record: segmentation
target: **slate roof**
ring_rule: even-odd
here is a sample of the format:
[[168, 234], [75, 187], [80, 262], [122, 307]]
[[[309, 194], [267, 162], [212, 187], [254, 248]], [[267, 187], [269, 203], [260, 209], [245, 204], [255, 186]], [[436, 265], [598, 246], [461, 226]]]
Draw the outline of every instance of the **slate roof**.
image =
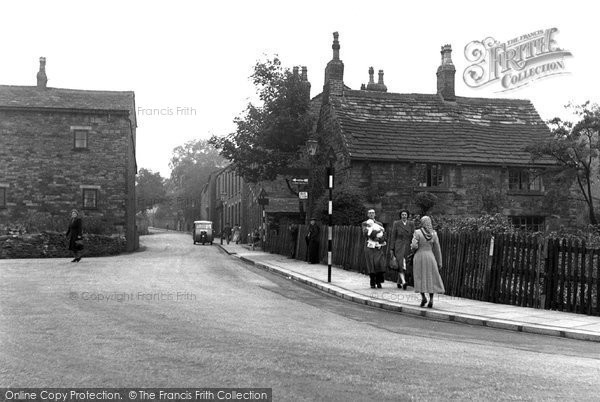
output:
[[135, 122], [136, 118], [135, 111], [135, 96], [133, 91], [105, 91], [83, 90], [56, 88], [48, 88], [42, 89], [35, 86], [22, 86], [0, 85], [0, 107], [55, 109], [103, 110], [110, 111], [129, 111], [131, 120]]
[[456, 97], [456, 102], [445, 102], [438, 94], [403, 94], [356, 90], [346, 90], [341, 97], [332, 97], [332, 105], [341, 129], [342, 140], [351, 159], [397, 161], [435, 161], [450, 163], [521, 165], [530, 163], [530, 154], [523, 150], [525, 146], [550, 137], [550, 132], [529, 100]]

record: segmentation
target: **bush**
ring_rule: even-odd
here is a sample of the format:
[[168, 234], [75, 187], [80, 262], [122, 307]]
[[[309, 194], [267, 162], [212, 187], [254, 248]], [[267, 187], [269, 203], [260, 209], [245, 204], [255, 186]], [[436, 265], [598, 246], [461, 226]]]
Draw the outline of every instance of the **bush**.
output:
[[486, 214], [475, 217], [459, 217], [437, 216], [432, 217], [433, 226], [437, 230], [445, 230], [453, 232], [468, 231], [499, 233], [513, 233], [518, 231], [511, 223], [508, 217], [498, 213], [492, 215]]
[[[349, 189], [340, 188], [333, 191], [333, 213], [332, 219], [334, 225], [345, 225], [352, 226], [359, 225], [362, 221], [366, 219], [366, 208], [364, 207], [365, 197], [359, 193]], [[318, 203], [322, 222], [327, 222], [328, 216], [328, 194], [320, 197]]]
[[421, 215], [427, 215], [427, 213], [439, 200], [437, 196], [431, 193], [425, 191], [423, 192], [417, 193], [414, 199], [414, 204], [420, 208]]

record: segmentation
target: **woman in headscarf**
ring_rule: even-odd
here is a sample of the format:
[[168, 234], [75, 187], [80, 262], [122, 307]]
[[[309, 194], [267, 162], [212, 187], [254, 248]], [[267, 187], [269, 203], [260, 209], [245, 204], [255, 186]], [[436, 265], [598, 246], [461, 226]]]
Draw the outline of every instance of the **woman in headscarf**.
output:
[[[414, 256], [413, 264], [414, 286], [414, 291], [420, 293], [422, 298], [420, 306], [423, 307], [427, 304], [429, 308], [433, 308], [433, 297], [434, 293], [444, 293], [445, 289], [439, 271], [442, 267], [442, 258], [439, 240], [437, 234], [433, 229], [431, 219], [427, 216], [423, 216], [420, 221], [421, 223], [421, 228], [415, 231], [412, 239], [411, 248], [417, 250]], [[430, 298], [428, 305], [425, 293], [429, 293]]]
[[68, 242], [68, 248], [73, 254], [74, 259], [70, 262], [79, 262], [81, 259], [80, 251], [83, 249], [83, 245], [81, 244], [82, 236], [82, 221], [77, 210], [73, 209], [71, 212], [71, 218], [68, 229], [66, 233], [66, 237]]

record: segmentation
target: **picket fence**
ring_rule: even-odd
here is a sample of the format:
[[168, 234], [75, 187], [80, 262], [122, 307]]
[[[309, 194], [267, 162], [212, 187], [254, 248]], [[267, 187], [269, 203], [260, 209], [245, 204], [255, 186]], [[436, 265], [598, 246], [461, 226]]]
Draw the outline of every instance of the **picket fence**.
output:
[[[519, 234], [504, 234], [496, 235], [474, 232], [457, 233], [438, 231], [443, 257], [443, 268], [440, 272], [445, 285], [447, 295], [497, 303], [570, 312], [591, 315], [600, 315], [598, 296], [600, 292], [600, 249], [586, 247], [585, 243], [574, 240], [548, 238]], [[364, 273], [364, 240], [359, 226], [333, 226], [333, 264], [344, 269]], [[294, 247], [296, 259], [305, 260], [306, 252], [305, 236], [308, 226], [301, 225], [295, 242], [290, 232], [270, 233], [264, 246], [266, 251], [290, 256]], [[320, 257], [325, 264], [327, 259], [327, 226], [321, 226]], [[386, 274], [387, 279], [396, 281], [396, 273], [391, 271]]]

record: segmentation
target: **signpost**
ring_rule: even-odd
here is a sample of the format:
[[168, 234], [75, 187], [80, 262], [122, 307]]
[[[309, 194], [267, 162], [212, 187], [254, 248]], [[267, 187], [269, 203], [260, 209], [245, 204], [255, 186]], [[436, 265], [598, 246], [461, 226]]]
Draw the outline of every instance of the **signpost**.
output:
[[265, 205], [269, 205], [269, 200], [267, 194], [263, 188], [259, 194], [258, 197], [258, 204], [262, 206], [262, 232], [263, 230], [262, 237], [262, 248], [264, 252], [264, 248], [266, 240], [266, 222]]

